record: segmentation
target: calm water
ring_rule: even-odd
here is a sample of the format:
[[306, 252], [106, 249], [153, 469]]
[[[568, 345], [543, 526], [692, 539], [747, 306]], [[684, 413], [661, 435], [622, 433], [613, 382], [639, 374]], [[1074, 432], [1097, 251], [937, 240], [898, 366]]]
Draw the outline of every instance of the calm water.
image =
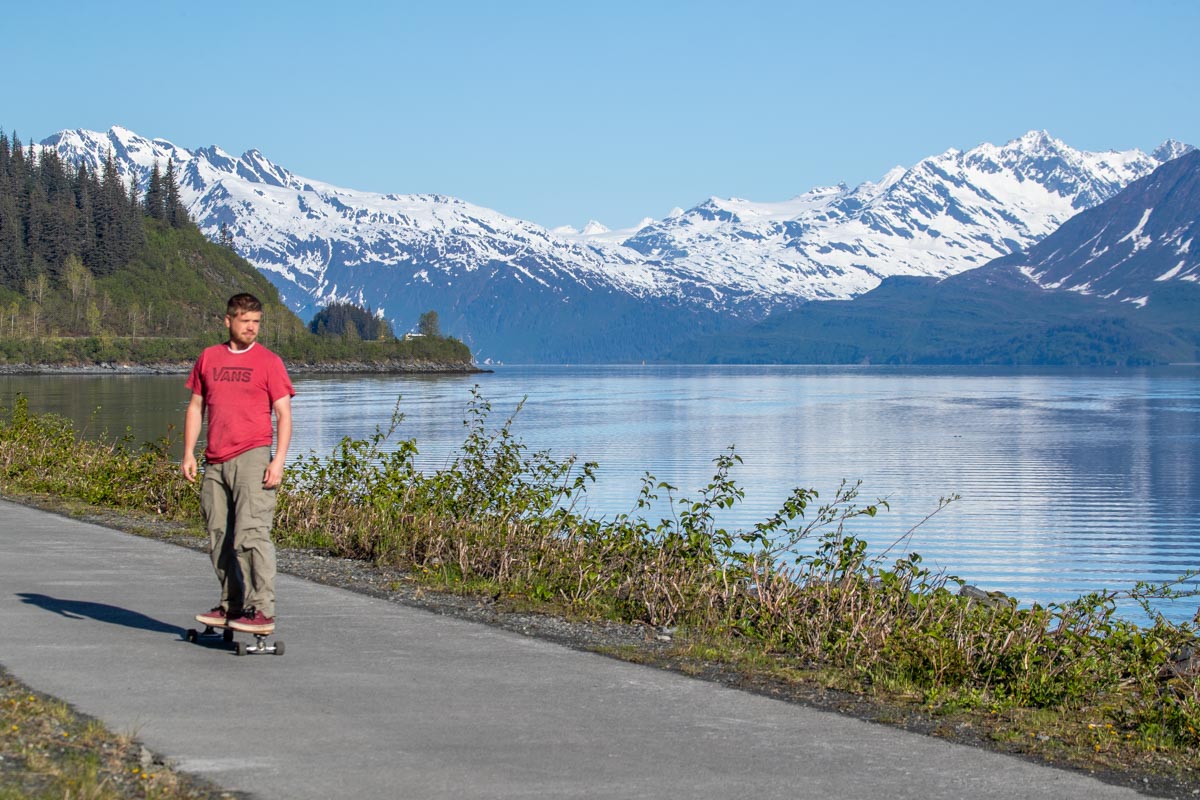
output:
[[[598, 482], [588, 491], [589, 512], [606, 518], [633, 509], [642, 474], [647, 471], [694, 497], [712, 475], [712, 459], [734, 444], [744, 461], [734, 474], [747, 499], [722, 519], [729, 526], [750, 526], [770, 515], [795, 485], [816, 488], [828, 500], [843, 478], [863, 481], [863, 499], [888, 498], [892, 511], [850, 528], [882, 550], [934, 509], [940, 496], [959, 494], [962, 498], [917, 530], [906, 549], [921, 552], [927, 564], [986, 588], [1005, 591], [1025, 601], [1061, 601], [1098, 588], [1126, 588], [1138, 580], [1162, 581], [1200, 565], [1200, 368], [1105, 371], [771, 367], [504, 367], [493, 374], [464, 377], [297, 377], [295, 455], [329, 452], [342, 436], [362, 437], [387, 424], [398, 397], [406, 417], [398, 436], [417, 439], [424, 467], [445, 465], [464, 437], [463, 413], [475, 383], [493, 405], [496, 426], [527, 397], [513, 429], [524, 442], [562, 457], [572, 454], [600, 464]], [[93, 431], [130, 432], [140, 441], [162, 436], [171, 422], [180, 428], [187, 396], [182, 377], [0, 377], [0, 406], [10, 406], [15, 392], [26, 393], [33, 409], [62, 412]], [[1191, 619], [1198, 601], [1190, 600], [1167, 610], [1172, 619]]]

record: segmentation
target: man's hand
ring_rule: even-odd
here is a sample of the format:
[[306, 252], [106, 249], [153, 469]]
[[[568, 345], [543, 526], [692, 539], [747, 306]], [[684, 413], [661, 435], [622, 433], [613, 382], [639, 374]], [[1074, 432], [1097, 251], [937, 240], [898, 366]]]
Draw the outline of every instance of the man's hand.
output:
[[181, 474], [190, 482], [195, 482], [198, 470], [197, 460], [193, 453], [185, 453], [181, 463]]
[[282, 460], [277, 457], [270, 462], [263, 478], [263, 485], [264, 489], [275, 489], [281, 484], [284, 470], [284, 464]]

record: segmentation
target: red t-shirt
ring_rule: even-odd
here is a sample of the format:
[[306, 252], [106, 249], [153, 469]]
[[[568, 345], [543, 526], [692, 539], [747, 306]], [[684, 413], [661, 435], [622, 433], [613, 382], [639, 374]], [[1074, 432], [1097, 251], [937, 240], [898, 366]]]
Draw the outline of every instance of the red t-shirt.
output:
[[253, 448], [271, 445], [273, 440], [272, 411], [274, 402], [283, 397], [293, 397], [295, 392], [283, 363], [277, 355], [258, 343], [253, 343], [248, 350], [233, 352], [226, 343], [209, 347], [201, 353], [186, 384], [193, 393], [201, 395], [207, 408], [208, 430], [205, 457], [209, 463], [218, 464], [229, 460]]

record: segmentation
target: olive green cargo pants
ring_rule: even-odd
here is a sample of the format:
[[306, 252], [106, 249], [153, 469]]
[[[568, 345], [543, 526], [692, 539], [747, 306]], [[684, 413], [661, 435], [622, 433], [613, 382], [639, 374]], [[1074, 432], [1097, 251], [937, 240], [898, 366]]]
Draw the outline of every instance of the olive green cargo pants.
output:
[[226, 462], [206, 465], [201, 490], [201, 506], [209, 536], [212, 563], [221, 586], [221, 606], [231, 613], [253, 608], [272, 618], [275, 614], [276, 551], [270, 535], [276, 502], [276, 490], [263, 488], [263, 478], [270, 460], [270, 447], [260, 447], [245, 452]]

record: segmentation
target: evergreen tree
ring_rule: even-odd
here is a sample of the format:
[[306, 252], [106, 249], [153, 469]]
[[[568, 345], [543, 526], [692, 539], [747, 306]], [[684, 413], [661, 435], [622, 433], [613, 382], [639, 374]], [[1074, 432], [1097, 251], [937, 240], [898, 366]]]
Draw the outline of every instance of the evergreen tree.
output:
[[14, 192], [19, 191], [24, 187], [26, 172], [25, 154], [15, 133], [12, 142], [12, 148], [9, 162], [10, 166], [9, 173], [11, 188]]
[[165, 203], [162, 177], [157, 159], [153, 165], [144, 199], [144, 207], [146, 216], [158, 220], [163, 220], [165, 216]]
[[72, 250], [79, 255], [85, 263], [92, 263], [95, 256], [96, 244], [96, 235], [94, 211], [92, 199], [95, 190], [93, 177], [85, 165], [81, 165], [74, 177], [74, 194], [76, 211]]
[[97, 237], [96, 259], [93, 267], [99, 275], [106, 275], [116, 271], [122, 262], [122, 244], [119, 239], [121, 228], [121, 208], [124, 191], [117, 191], [120, 184], [116, 163], [110, 150], [103, 164], [94, 207], [94, 220]]
[[163, 185], [165, 196], [164, 220], [173, 227], [180, 228], [189, 225], [191, 221], [187, 212], [181, 202], [177, 180], [177, 175], [174, 168], [173, 157], [168, 160], [166, 172], [163, 178]]
[[172, 227], [176, 227], [176, 211], [178, 203], [178, 188], [176, 182], [173, 157], [168, 159], [163, 185], [164, 195], [164, 213], [163, 220]]
[[[40, 259], [44, 262], [41, 248], [42, 242], [42, 225], [46, 215], [44, 209], [45, 201], [36, 183], [28, 182], [22, 197], [24, 201], [21, 216], [23, 221], [24, 249], [31, 257], [31, 262]], [[34, 272], [41, 271], [35, 267]]]
[[23, 228], [16, 198], [6, 193], [0, 196], [0, 286], [17, 289], [29, 275], [27, 267], [28, 262], [24, 241]]
[[9, 140], [0, 127], [0, 191], [4, 190], [7, 186], [7, 179], [9, 164], [11, 157], [11, 150]]
[[62, 217], [56, 213], [46, 197], [43, 187], [34, 185], [30, 194], [28, 218], [26, 232], [26, 243], [28, 250], [42, 260], [52, 277], [57, 278], [62, 264], [68, 254], [68, 249]]

